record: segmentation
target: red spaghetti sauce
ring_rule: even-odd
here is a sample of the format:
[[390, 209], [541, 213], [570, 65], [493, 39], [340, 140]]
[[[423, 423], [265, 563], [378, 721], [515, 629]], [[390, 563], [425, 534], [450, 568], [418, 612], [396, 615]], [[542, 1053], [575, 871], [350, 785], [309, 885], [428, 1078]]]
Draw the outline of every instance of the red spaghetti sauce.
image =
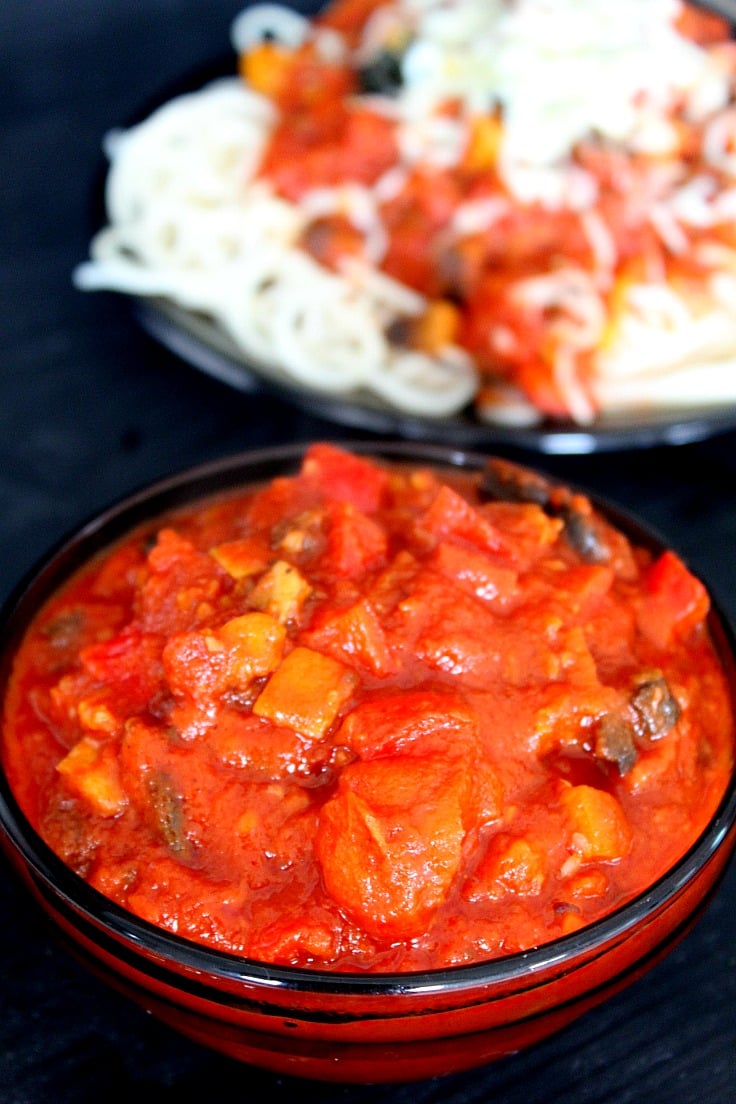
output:
[[322, 443], [309, 447], [299, 473], [150, 523], [89, 565], [42, 609], [20, 645], [4, 714], [4, 761], [13, 788], [32, 823], [64, 861], [101, 892], [149, 922], [214, 947], [281, 964], [382, 971], [457, 965], [529, 948], [588, 924], [644, 890], [687, 849], [712, 815], [732, 771], [734, 740], [729, 692], [706, 627], [707, 592], [671, 551], [657, 556], [634, 546], [593, 510], [588, 500], [501, 461], [474, 475], [384, 465]]

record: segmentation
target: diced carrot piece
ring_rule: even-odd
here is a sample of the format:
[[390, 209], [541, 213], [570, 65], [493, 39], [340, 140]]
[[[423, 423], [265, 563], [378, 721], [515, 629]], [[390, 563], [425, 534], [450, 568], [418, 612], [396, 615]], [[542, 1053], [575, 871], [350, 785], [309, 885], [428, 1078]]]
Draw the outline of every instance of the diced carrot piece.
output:
[[118, 766], [112, 746], [99, 743], [91, 737], [84, 736], [57, 765], [57, 770], [66, 780], [71, 789], [86, 801], [96, 813], [104, 817], [116, 816], [127, 805], [127, 798], [120, 781]]
[[439, 353], [444, 347], [455, 343], [459, 329], [460, 315], [459, 310], [453, 303], [443, 299], [435, 299], [430, 302], [426, 310], [410, 324], [410, 342], [412, 347], [428, 353]]
[[648, 568], [645, 577], [645, 593], [637, 612], [637, 623], [641, 632], [656, 645], [663, 648], [667, 647], [675, 636], [686, 637], [707, 615], [710, 604], [708, 593], [703, 584], [690, 572], [682, 561], [674, 552], [667, 550]]
[[312, 590], [311, 586], [296, 567], [284, 560], [277, 560], [260, 578], [250, 595], [250, 601], [258, 609], [265, 612], [283, 624], [298, 618]]
[[210, 553], [220, 566], [231, 576], [237, 580], [251, 576], [265, 570], [268, 566], [270, 558], [267, 548], [261, 543], [253, 539], [245, 538], [222, 543], [211, 549]]
[[322, 738], [354, 691], [357, 681], [355, 673], [335, 659], [299, 645], [284, 658], [272, 675], [253, 706], [253, 712], [272, 721], [276, 725], [289, 727], [306, 736], [316, 739]]
[[493, 168], [496, 163], [503, 135], [503, 126], [500, 118], [495, 115], [483, 115], [475, 118], [471, 121], [469, 142], [462, 159], [462, 169], [471, 172], [484, 172]]
[[571, 847], [585, 861], [597, 860], [612, 861], [623, 857], [631, 850], [632, 832], [621, 806], [614, 796], [607, 792], [588, 785], [576, 785], [562, 790], [560, 800], [568, 818], [571, 830]]
[[286, 86], [294, 61], [293, 51], [274, 42], [264, 41], [245, 52], [239, 59], [239, 71], [241, 76], [252, 89], [272, 99], [278, 99]]
[[247, 686], [254, 678], [263, 677], [271, 673], [281, 661], [286, 635], [285, 627], [269, 614], [259, 612], [251, 612], [231, 619], [219, 628], [215, 634], [224, 644], [228, 653], [228, 682], [241, 687]]

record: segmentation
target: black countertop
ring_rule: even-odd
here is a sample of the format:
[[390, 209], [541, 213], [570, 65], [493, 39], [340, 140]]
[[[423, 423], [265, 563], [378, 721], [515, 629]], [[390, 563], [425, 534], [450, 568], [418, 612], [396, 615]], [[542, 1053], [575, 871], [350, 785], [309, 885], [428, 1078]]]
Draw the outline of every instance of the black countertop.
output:
[[[86, 255], [102, 135], [183, 74], [227, 49], [227, 30], [238, 0], [4, 0], [0, 7], [0, 165], [0, 596], [4, 596], [49, 546], [91, 513], [148, 481], [204, 460], [261, 445], [313, 438], [348, 439], [355, 434], [264, 396], [237, 394], [166, 353], [136, 327], [125, 304], [112, 295], [83, 295], [72, 288], [70, 270]], [[247, 1068], [187, 1042], [87, 974], [56, 945], [39, 913], [3, 864], [0, 868], [0, 1099], [9, 1104], [119, 1100], [192, 1102], [225, 1091], [229, 1098], [276, 1103], [302, 1097], [329, 1102], [453, 1102], [616, 1104], [729, 1104], [736, 1101], [736, 869], [733, 865], [704, 918], [669, 957], [639, 982], [552, 1039], [522, 1054], [463, 1075], [402, 1086], [362, 1087], [310, 1084]], [[580, 456], [522, 457], [620, 502], [658, 528], [711, 585], [728, 615], [736, 618], [736, 433], [728, 432], [696, 444]]]

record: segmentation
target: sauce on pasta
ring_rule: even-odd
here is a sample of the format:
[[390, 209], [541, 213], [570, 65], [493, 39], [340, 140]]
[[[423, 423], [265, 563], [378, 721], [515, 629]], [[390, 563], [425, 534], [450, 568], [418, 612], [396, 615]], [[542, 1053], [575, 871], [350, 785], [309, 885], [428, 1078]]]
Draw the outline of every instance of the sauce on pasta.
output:
[[75, 273], [79, 286], [161, 296], [214, 320], [249, 358], [285, 374], [288, 381], [336, 394], [370, 395], [415, 415], [442, 417], [472, 405], [484, 420], [529, 423], [547, 417], [589, 424], [608, 412], [734, 403], [736, 270], [735, 49], [725, 20], [675, 0], [562, 2], [466, 0], [454, 5], [338, 0], [312, 21], [271, 4], [249, 8], [233, 27], [241, 76], [173, 100], [139, 126], [109, 138], [108, 225], [92, 243], [92, 260]]

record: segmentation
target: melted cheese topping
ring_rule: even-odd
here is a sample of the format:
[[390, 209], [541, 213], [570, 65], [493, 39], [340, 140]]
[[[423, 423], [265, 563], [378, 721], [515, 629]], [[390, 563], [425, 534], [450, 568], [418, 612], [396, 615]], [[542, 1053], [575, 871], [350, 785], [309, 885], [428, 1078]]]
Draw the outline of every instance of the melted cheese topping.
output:
[[[576, 144], [593, 134], [647, 153], [668, 153], [677, 147], [678, 133], [667, 116], [675, 104], [685, 103], [688, 116], [698, 121], [726, 104], [729, 96], [729, 75], [713, 56], [679, 34], [673, 23], [682, 5], [676, 0], [518, 0], [514, 4], [505, 0], [401, 0], [378, 10], [385, 38], [392, 27], [403, 26], [412, 37], [401, 64], [404, 88], [400, 96], [411, 119], [430, 113], [443, 101], [459, 98], [471, 112], [483, 113], [501, 107], [505, 122], [500, 161], [513, 191], [526, 202], [537, 196], [559, 202], [559, 180], [540, 169], [564, 162]], [[377, 16], [367, 26], [364, 37], [375, 52]]]

